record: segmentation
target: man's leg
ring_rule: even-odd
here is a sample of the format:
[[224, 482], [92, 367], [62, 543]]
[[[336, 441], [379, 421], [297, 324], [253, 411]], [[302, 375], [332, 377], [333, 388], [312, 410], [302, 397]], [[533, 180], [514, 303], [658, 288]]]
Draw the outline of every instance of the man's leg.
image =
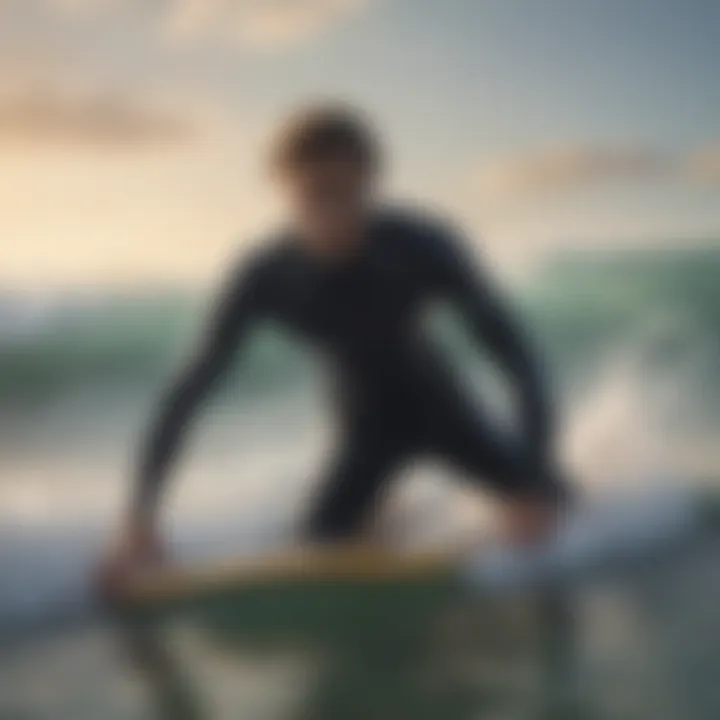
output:
[[561, 512], [573, 501], [569, 486], [554, 467], [538, 468], [530, 461], [522, 448], [468, 413], [459, 413], [455, 416], [442, 416], [443, 423], [436, 425], [431, 442], [432, 450], [444, 461], [463, 472], [471, 482], [487, 488], [502, 501], [500, 508], [502, 530], [508, 541], [521, 544], [531, 544], [541, 540], [555, 529]]
[[404, 456], [400, 445], [378, 434], [367, 438], [357, 435], [346, 442], [331, 463], [312, 506], [306, 532], [312, 540], [326, 541], [350, 538], [361, 530], [377, 502], [379, 495], [394, 471], [398, 469]]
[[440, 415], [430, 442], [431, 449], [442, 460], [466, 474], [470, 481], [486, 487], [500, 497], [507, 499], [532, 496], [545, 500], [562, 504], [569, 500], [570, 489], [565, 479], [553, 464], [539, 469], [531, 462], [523, 448], [499, 431], [463, 409], [456, 416]]

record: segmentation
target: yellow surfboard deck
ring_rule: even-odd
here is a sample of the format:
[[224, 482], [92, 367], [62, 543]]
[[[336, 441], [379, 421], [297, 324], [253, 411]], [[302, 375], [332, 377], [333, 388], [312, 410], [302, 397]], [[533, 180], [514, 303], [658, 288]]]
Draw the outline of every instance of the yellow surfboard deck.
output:
[[352, 546], [324, 547], [316, 546], [298, 548], [272, 554], [227, 560], [209, 565], [159, 568], [142, 573], [133, 579], [123, 593], [122, 601], [125, 606], [146, 607], [225, 593], [234, 593], [281, 585], [355, 585], [405, 583], [416, 581], [427, 583], [448, 580], [460, 569], [467, 550], [451, 549], [405, 552], [384, 550], [365, 546]]

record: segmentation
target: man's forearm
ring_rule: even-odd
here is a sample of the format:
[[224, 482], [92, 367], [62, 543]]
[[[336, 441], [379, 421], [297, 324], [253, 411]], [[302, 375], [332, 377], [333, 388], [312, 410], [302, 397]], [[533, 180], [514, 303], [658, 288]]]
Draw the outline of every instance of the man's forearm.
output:
[[172, 463], [179, 451], [183, 432], [191, 417], [197, 400], [188, 387], [183, 384], [173, 388], [168, 398], [162, 403], [159, 414], [142, 450], [130, 508], [132, 516], [138, 520], [153, 521]]
[[514, 378], [521, 428], [529, 455], [540, 465], [547, 461], [551, 451], [553, 432], [553, 411], [545, 380], [539, 367], [532, 359], [526, 358], [517, 368], [514, 373]]
[[232, 354], [233, 344], [212, 342], [184, 372], [161, 401], [156, 419], [147, 437], [145, 445], [142, 449], [131, 506], [131, 512], [135, 518], [149, 521], [153, 520], [173, 463], [181, 448], [184, 432], [228, 364]]
[[161, 402], [155, 423], [148, 436], [140, 458], [130, 509], [135, 519], [153, 520], [173, 462], [180, 450], [184, 431], [218, 379], [226, 370], [242, 343], [248, 324], [257, 317], [257, 307], [252, 289], [253, 285], [244, 276], [232, 277], [228, 286], [220, 296], [208, 325], [208, 331], [195, 356]]
[[479, 284], [467, 283], [461, 297], [466, 316], [469, 320], [479, 343], [488, 348], [500, 369], [509, 377], [516, 406], [520, 432], [528, 454], [539, 466], [548, 459], [553, 433], [553, 409], [542, 367], [523, 331], [498, 299]]

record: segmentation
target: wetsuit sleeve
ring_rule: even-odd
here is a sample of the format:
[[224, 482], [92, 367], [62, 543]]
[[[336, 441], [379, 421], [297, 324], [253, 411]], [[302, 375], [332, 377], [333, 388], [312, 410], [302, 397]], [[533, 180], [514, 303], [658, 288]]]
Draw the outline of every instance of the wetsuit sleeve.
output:
[[499, 368], [508, 375], [517, 401], [524, 446], [531, 463], [538, 471], [538, 478], [545, 475], [545, 466], [549, 459], [551, 437], [552, 413], [544, 375], [535, 352], [509, 307], [462, 242], [450, 231], [438, 235], [433, 241], [429, 259], [433, 261], [432, 271], [436, 284], [442, 295], [451, 301], [469, 325], [473, 334], [488, 350]]
[[259, 274], [255, 269], [247, 268], [235, 273], [216, 302], [209, 319], [207, 330], [191, 360], [187, 363], [161, 400], [155, 420], [145, 441], [133, 495], [131, 511], [135, 517], [153, 517], [172, 462], [179, 451], [184, 430], [210, 392], [215, 383], [228, 367], [244, 337], [249, 326], [261, 313], [261, 298]]

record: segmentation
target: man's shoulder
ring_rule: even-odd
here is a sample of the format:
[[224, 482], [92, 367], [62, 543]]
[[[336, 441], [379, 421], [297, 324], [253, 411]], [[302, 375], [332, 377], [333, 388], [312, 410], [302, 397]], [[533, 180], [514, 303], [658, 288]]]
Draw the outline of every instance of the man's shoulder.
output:
[[266, 234], [244, 243], [236, 250], [228, 262], [229, 269], [224, 291], [232, 296], [246, 300], [252, 297], [252, 302], [262, 304], [272, 298], [281, 284], [280, 279], [292, 253], [292, 245], [281, 232]]
[[268, 277], [282, 270], [288, 263], [292, 262], [296, 249], [295, 244], [288, 233], [281, 231], [275, 231], [261, 236], [252, 241], [237, 254], [236, 266], [242, 275], [260, 279]]
[[384, 238], [391, 244], [409, 255], [431, 258], [449, 251], [456, 246], [462, 233], [458, 231], [455, 223], [440, 213], [417, 206], [393, 206], [382, 210], [379, 216], [379, 223]]

